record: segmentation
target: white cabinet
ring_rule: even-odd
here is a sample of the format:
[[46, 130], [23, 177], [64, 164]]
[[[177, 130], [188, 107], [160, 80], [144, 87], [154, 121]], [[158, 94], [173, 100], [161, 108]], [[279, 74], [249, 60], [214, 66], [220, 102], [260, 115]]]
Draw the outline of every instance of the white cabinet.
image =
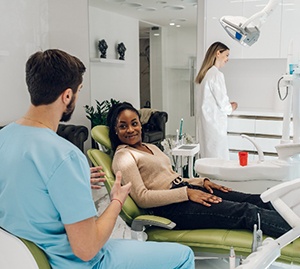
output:
[[280, 144], [281, 137], [282, 131], [282, 122], [283, 118], [279, 115], [267, 116], [257, 113], [257, 115], [247, 115], [243, 113], [239, 115], [235, 114], [228, 117], [228, 137], [230, 153], [230, 159], [237, 159], [237, 151], [249, 151], [249, 159], [252, 160], [257, 159], [257, 153], [255, 148], [253, 144], [247, 139], [241, 137], [241, 134], [245, 134], [252, 138], [260, 147], [264, 153], [266, 159], [277, 158], [277, 153], [275, 147], [276, 145]]
[[[241, 58], [245, 59], [268, 58], [280, 58], [282, 43], [286, 43], [286, 41], [282, 40], [282, 31], [281, 27], [282, 19], [289, 15], [282, 16], [282, 5], [279, 5], [267, 19], [260, 29], [260, 35], [259, 40], [250, 47], [241, 45], [230, 37], [222, 27], [219, 22], [219, 19], [223, 16], [243, 16], [247, 18], [260, 11], [266, 6], [269, 1], [267, 0], [263, 0], [259, 2], [242, 0], [241, 1], [219, 0], [206, 0], [206, 15], [207, 13], [205, 28], [205, 42], [206, 50], [214, 41], [220, 41], [226, 44], [230, 49], [230, 58], [237, 59]], [[282, 57], [286, 57], [286, 52], [282, 54]]]

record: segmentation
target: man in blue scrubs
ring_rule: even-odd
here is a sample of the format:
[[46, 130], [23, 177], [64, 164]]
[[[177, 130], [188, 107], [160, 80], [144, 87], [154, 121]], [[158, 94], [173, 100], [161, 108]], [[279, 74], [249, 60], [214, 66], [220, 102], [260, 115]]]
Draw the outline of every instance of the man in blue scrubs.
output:
[[191, 249], [185, 246], [173, 243], [142, 242], [133, 240], [109, 239], [118, 215], [131, 187], [130, 183], [121, 187], [121, 174], [117, 173], [116, 182], [111, 192], [111, 203], [100, 217], [96, 218], [96, 211], [92, 197], [90, 182], [90, 169], [85, 155], [75, 146], [55, 133], [60, 121], [68, 121], [74, 111], [77, 98], [82, 87], [82, 83], [85, 67], [79, 59], [63, 51], [55, 49], [33, 54], [26, 63], [26, 80], [31, 100], [31, 104], [24, 116], [15, 122], [8, 125], [0, 131], [0, 226], [14, 235], [24, 238], [33, 242], [45, 252], [53, 269], [101, 268], [106, 269], [120, 268], [124, 269], [159, 268], [165, 269], [172, 268], [194, 268], [194, 258]]

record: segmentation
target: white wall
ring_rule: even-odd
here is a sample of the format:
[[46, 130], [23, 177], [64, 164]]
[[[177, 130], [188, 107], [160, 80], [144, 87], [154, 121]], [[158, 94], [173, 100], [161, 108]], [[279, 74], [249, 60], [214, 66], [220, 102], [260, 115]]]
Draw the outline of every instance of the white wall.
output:
[[[0, 45], [0, 76], [1, 86], [0, 91], [1, 95], [0, 100], [0, 125], [4, 125], [19, 118], [27, 109], [30, 102], [25, 81], [25, 64], [29, 56], [37, 50], [48, 48], [48, 0], [2, 0], [0, 3], [1, 16], [0, 17], [0, 32], [1, 40]], [[2, 57], [1, 54], [7, 55]]]
[[90, 127], [90, 121], [85, 117], [84, 105], [90, 104], [90, 82], [89, 51], [89, 36], [88, 32], [89, 28], [88, 15], [88, 0], [49, 0], [49, 47], [61, 49], [79, 58], [85, 65], [87, 69], [83, 81], [84, 86], [80, 93], [73, 116], [70, 122], [71, 123], [83, 125]]
[[[227, 89], [230, 100], [238, 102], [239, 105], [238, 110], [262, 111], [275, 112], [282, 112], [284, 103], [278, 98], [277, 82], [285, 71], [286, 67], [286, 59], [254, 59], [252, 60], [248, 59], [238, 60], [230, 60], [221, 71], [223, 72], [225, 76]], [[285, 93], [285, 89], [284, 88], [282, 92], [283, 97]]]
[[[139, 79], [138, 20], [103, 11], [99, 9], [88, 7], [88, 0], [1, 0], [0, 5], [1, 14], [0, 21], [0, 32], [1, 36], [0, 53], [0, 79], [1, 83], [0, 114], [0, 125], [4, 125], [20, 117], [26, 110], [30, 102], [24, 78], [24, 71], [25, 63], [29, 56], [37, 50], [51, 48], [61, 48], [77, 56], [84, 62], [88, 69], [84, 79], [84, 88], [81, 92], [72, 122], [89, 126], [89, 122], [85, 117], [83, 105], [93, 103], [95, 99], [101, 100], [111, 98], [132, 102], [135, 106], [139, 107]], [[223, 71], [225, 75], [229, 95], [231, 100], [236, 100], [240, 105], [239, 109], [247, 108], [258, 109], [267, 109], [278, 111], [282, 110], [282, 103], [277, 99], [276, 83], [278, 78], [285, 70], [285, 64], [284, 60], [271, 59], [267, 60], [231, 60], [225, 67]], [[124, 64], [108, 64], [90, 63], [88, 58], [99, 56], [96, 45], [97, 39], [106, 39], [109, 46], [108, 57], [116, 57], [113, 46], [120, 41], [124, 42], [127, 48]], [[191, 42], [186, 35], [188, 47], [176, 45], [174, 37], [164, 43], [170, 46], [164, 50], [171, 49], [178, 58], [169, 59], [174, 64], [181, 65], [181, 56], [187, 58], [185, 54], [189, 49]], [[178, 103], [171, 101], [167, 95], [163, 95], [163, 101], [174, 107], [182, 102], [179, 97]], [[169, 124], [176, 115], [172, 110], [169, 114]], [[202, 37], [198, 36], [197, 42], [202, 43]], [[168, 133], [174, 134], [173, 126]], [[8, 56], [1, 56], [2, 52], [8, 53]], [[198, 55], [203, 55], [202, 51]]]
[[[25, 113], [30, 103], [29, 96], [25, 82], [25, 63], [30, 55], [39, 50], [45, 50], [51, 48], [57, 48], [62, 49], [76, 56], [82, 60], [88, 69], [89, 68], [88, 39], [88, 23], [87, 0], [25, 0], [5, 0], [0, 3], [1, 16], [0, 19], [0, 30], [1, 38], [0, 51], [8, 52], [9, 56], [0, 56], [0, 75], [1, 87], [0, 110], [0, 125], [6, 124], [17, 119]], [[78, 101], [72, 122], [79, 124], [88, 124], [82, 105], [90, 103], [89, 74], [87, 69], [84, 82], [84, 88]], [[69, 11], [72, 4], [72, 12]]]
[[117, 56], [115, 48], [118, 43], [122, 42], [126, 45], [125, 62], [120, 64], [116, 63], [109, 63], [91, 62], [90, 68], [91, 70], [91, 103], [95, 104], [94, 99], [101, 101], [112, 98], [122, 101], [127, 101], [131, 103], [138, 109], [140, 105], [139, 98], [139, 26], [138, 20], [113, 13], [104, 11], [98, 8], [90, 7], [89, 10], [90, 32], [90, 58], [99, 58], [98, 41], [102, 39], [105, 39], [108, 46], [107, 55], [107, 59], [117, 59]]

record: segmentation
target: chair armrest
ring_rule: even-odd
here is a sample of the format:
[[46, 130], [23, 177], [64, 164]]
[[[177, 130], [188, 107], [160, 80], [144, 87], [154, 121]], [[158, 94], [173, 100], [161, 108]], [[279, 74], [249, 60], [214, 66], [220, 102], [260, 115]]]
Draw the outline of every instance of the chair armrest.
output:
[[131, 225], [131, 229], [134, 231], [139, 232], [144, 230], [144, 226], [155, 226], [160, 227], [171, 230], [172, 229], [176, 226], [176, 224], [170, 220], [166, 218], [161, 217], [152, 215], [140, 215], [134, 219]]
[[261, 194], [261, 198], [264, 202], [273, 201], [279, 197], [284, 197], [285, 195], [290, 193], [290, 191], [297, 190], [295, 189], [300, 188], [300, 178], [298, 179], [297, 179], [285, 182], [277, 185], [267, 190]]
[[261, 194], [261, 199], [265, 202], [270, 201], [274, 207], [278, 212], [289, 224], [292, 227], [300, 226], [300, 179], [296, 179], [290, 181], [279, 184], [266, 191]]

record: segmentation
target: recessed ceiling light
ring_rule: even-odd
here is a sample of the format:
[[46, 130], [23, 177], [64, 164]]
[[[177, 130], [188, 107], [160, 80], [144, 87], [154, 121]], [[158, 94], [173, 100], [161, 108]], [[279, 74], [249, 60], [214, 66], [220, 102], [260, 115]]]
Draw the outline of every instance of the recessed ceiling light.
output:
[[197, 0], [181, 0], [187, 3], [197, 3]]
[[135, 3], [129, 3], [131, 2], [125, 3], [126, 2], [122, 3], [122, 5], [126, 6], [124, 5], [131, 7], [135, 7], [135, 8], [143, 6], [141, 5], [143, 4]]
[[177, 28], [181, 27], [181, 25], [177, 24], [179, 25], [176, 25]]
[[106, 0], [106, 2], [110, 2], [121, 3], [127, 1], [125, 0]]
[[169, 24], [170, 26], [174, 26], [176, 24], [174, 22], [170, 22]]
[[183, 6], [175, 5], [168, 5], [163, 7], [166, 9], [171, 10], [182, 10], [186, 7]]
[[184, 18], [177, 18], [179, 19], [175, 19], [172, 21], [179, 22], [184, 22], [188, 20]]
[[141, 7], [136, 9], [139, 11], [155, 11], [158, 9], [151, 7], [143, 7], [145, 8]]

